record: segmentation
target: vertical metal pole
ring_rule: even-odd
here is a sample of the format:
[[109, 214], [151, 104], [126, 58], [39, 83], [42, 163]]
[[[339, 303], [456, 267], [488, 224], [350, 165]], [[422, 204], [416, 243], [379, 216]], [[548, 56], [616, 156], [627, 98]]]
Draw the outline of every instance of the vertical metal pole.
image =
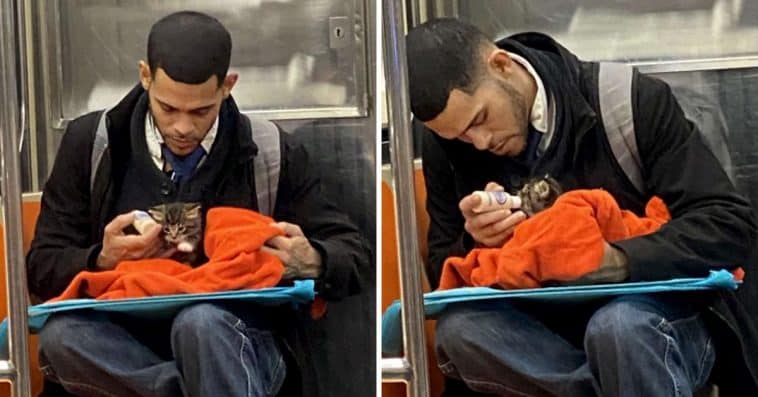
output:
[[398, 229], [400, 284], [402, 311], [401, 315], [404, 351], [410, 373], [407, 379], [408, 385], [408, 397], [427, 397], [429, 393], [422, 295], [421, 267], [414, 202], [413, 167], [407, 68], [403, 27], [403, 0], [385, 0], [383, 4], [384, 57], [390, 124], [390, 152], [395, 192], [395, 205]]
[[18, 151], [20, 120], [19, 85], [16, 52], [19, 44], [16, 35], [15, 9], [13, 0], [0, 0], [0, 63], [3, 71], [0, 75], [0, 94], [3, 100], [0, 106], [0, 168], [2, 172], [2, 179], [0, 183], [5, 229], [5, 259], [7, 275], [7, 281], [9, 324], [8, 330], [10, 359], [16, 375], [12, 382], [13, 397], [30, 396], [30, 385], [27, 334], [27, 303], [26, 280], [22, 236], [21, 186], [20, 175], [20, 157]]

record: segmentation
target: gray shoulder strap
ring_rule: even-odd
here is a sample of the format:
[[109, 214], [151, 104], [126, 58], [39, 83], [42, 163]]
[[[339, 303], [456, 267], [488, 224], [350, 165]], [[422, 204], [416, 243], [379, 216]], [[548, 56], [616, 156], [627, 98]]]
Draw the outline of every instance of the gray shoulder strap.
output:
[[255, 183], [259, 212], [264, 215], [273, 216], [276, 202], [280, 171], [281, 160], [279, 128], [272, 122], [261, 118], [247, 116], [249, 117], [252, 134], [252, 138], [258, 148], [258, 153], [254, 159], [254, 173]]
[[101, 113], [96, 131], [91, 155], [90, 184], [90, 191], [91, 193], [94, 189], [96, 174], [105, 151], [108, 146], [108, 137], [106, 121], [106, 115], [109, 109], [105, 109]]
[[640, 193], [646, 192], [644, 180], [642, 176], [642, 164], [636, 140], [632, 104], [632, 91], [633, 67], [621, 63], [601, 62], [599, 66], [598, 87], [598, 94], [602, 119], [607, 137], [614, 156], [628, 178]]

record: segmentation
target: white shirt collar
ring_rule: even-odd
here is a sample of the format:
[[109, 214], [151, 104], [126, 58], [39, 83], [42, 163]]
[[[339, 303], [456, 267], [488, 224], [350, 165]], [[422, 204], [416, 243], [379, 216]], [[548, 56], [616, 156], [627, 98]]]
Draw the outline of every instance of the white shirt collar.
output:
[[[145, 119], [145, 131], [148, 150], [155, 165], [162, 170], [164, 169], [164, 161], [161, 147], [164, 142], [163, 138], [154, 122], [151, 112], [148, 110]], [[201, 142], [201, 145], [206, 153], [210, 153], [211, 149], [216, 138], [219, 120], [217, 116], [212, 126]]]
[[530, 122], [535, 129], [543, 134], [547, 132], [549, 127], [548, 114], [548, 108], [549, 104], [547, 98], [547, 94], [541, 79], [532, 66], [527, 60], [520, 55], [508, 52], [508, 55], [516, 62], [525, 68], [530, 75], [534, 78], [537, 86], [537, 90], [530, 114]]

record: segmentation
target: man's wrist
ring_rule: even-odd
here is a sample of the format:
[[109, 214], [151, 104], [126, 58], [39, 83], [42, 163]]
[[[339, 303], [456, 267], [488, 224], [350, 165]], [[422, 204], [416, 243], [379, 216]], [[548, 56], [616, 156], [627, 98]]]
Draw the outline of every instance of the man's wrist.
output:
[[114, 262], [115, 262], [113, 258], [107, 255], [101, 250], [96, 259], [95, 263], [95, 267], [98, 269], [109, 269], [113, 267]]

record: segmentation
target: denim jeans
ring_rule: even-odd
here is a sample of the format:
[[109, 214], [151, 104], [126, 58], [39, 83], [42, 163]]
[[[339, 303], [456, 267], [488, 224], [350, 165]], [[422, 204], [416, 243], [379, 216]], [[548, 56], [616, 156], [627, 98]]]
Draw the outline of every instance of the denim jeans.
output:
[[438, 363], [445, 376], [463, 380], [473, 391], [504, 396], [645, 396], [690, 396], [706, 383], [715, 360], [715, 352], [701, 315], [686, 297], [664, 294], [623, 296], [598, 304], [573, 305], [499, 301], [449, 307], [438, 320], [436, 337]]
[[233, 310], [227, 307], [204, 303], [183, 308], [173, 319], [164, 321], [148, 321], [135, 318], [88, 311], [52, 315], [39, 334], [40, 358], [43, 373], [50, 379], [61, 384], [70, 393], [83, 396], [275, 396], [285, 378], [284, 358], [271, 332], [266, 327], [265, 322], [256, 318], [255, 310]]

